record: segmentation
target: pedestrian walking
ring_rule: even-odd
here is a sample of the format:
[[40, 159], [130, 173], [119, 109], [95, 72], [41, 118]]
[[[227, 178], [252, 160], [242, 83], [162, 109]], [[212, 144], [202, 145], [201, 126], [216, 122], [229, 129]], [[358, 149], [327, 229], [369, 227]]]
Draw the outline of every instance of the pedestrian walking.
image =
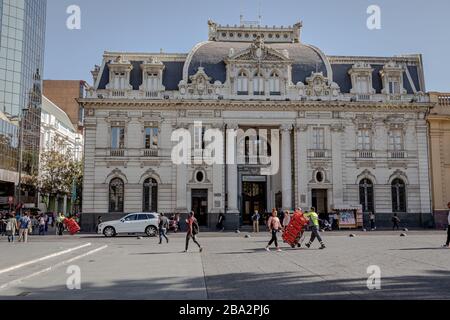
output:
[[0, 235], [2, 236], [6, 235], [6, 229], [7, 217], [5, 213], [1, 212], [0, 213]]
[[218, 218], [217, 229], [221, 231], [224, 231], [225, 227], [224, 229], [225, 215], [222, 213], [220, 213]]
[[311, 230], [312, 232], [310, 240], [306, 245], [307, 248], [310, 248], [312, 244], [315, 240], [317, 238], [321, 245], [320, 249], [325, 249], [326, 247], [321, 237], [319, 229], [319, 217], [317, 213], [315, 211], [315, 207], [311, 208], [310, 212], [304, 214], [304, 216], [308, 218], [310, 220]]
[[40, 236], [44, 236], [45, 235], [45, 231], [46, 223], [44, 215], [41, 215], [39, 219], [39, 234]]
[[398, 213], [395, 213], [391, 220], [392, 220], [393, 226], [393, 230], [399, 230], [399, 226], [400, 220], [397, 214]]
[[199, 251], [202, 253], [203, 249], [197, 240], [197, 236], [199, 232], [199, 226], [197, 220], [194, 216], [194, 212], [192, 210], [189, 214], [188, 220], [187, 218], [186, 220], [187, 228], [188, 228], [186, 236], [186, 242], [185, 251], [183, 252], [188, 252], [188, 248], [190, 239], [192, 239], [195, 244], [199, 247]]
[[162, 240], [163, 236], [165, 238], [167, 243], [169, 243], [169, 240], [167, 236], [167, 231], [169, 227], [169, 219], [163, 214], [165, 213], [161, 213], [159, 217], [159, 244], [162, 244]]
[[[442, 247], [449, 248], [450, 248], [450, 211], [449, 211], [447, 219], [448, 219], [447, 234], [447, 239], [446, 244]], [[450, 201], [448, 204], [448, 208], [450, 209]]]
[[100, 224], [103, 223], [103, 219], [102, 216], [100, 216], [97, 218], [96, 233], [98, 233], [98, 229]]
[[255, 210], [255, 211], [252, 217], [253, 225], [253, 233], [259, 233], [259, 226], [261, 217], [258, 211], [259, 210]]
[[175, 219], [174, 223], [175, 222], [177, 227], [177, 231], [182, 231], [181, 226], [180, 219], [181, 221], [180, 217], [180, 213], [176, 213], [175, 215]]
[[290, 211], [288, 210], [286, 210], [284, 214], [283, 223], [283, 228], [284, 230], [289, 226], [291, 219]]
[[372, 231], [376, 230], [375, 221], [375, 215], [372, 211], [372, 213], [370, 213], [370, 218], [369, 216], [370, 222], [371, 231]]
[[282, 251], [278, 244], [278, 234], [281, 230], [282, 228], [278, 215], [277, 211], [274, 209], [271, 216], [268, 220], [267, 225], [272, 236], [270, 241], [266, 247], [266, 251], [270, 251], [270, 245], [275, 244], [277, 252], [281, 252]]
[[27, 211], [19, 220], [19, 242], [24, 241], [22, 242], [27, 243], [28, 241], [28, 235], [31, 224], [31, 220]]
[[45, 235], [48, 231], [49, 217], [47, 214], [47, 213], [44, 213], [43, 218], [44, 216], [45, 226], [44, 224], [44, 229]]
[[31, 235], [35, 235], [36, 231], [38, 231], [39, 222], [35, 215], [30, 214], [31, 223], [29, 229], [29, 234]]
[[63, 236], [64, 228], [64, 222], [65, 216], [61, 213], [59, 213], [57, 219], [56, 218], [57, 224], [57, 231], [59, 236]]
[[13, 212], [9, 215], [9, 219], [7, 220], [6, 229], [6, 233], [8, 238], [8, 242], [14, 242], [14, 238], [17, 230], [18, 228], [18, 224]]

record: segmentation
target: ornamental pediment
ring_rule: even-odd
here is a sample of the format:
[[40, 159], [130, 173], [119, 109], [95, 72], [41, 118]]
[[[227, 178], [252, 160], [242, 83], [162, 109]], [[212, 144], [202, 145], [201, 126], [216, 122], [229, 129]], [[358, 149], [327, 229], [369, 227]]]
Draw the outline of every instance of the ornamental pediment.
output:
[[265, 61], [290, 62], [288, 51], [280, 52], [264, 44], [262, 39], [258, 38], [246, 50], [235, 53], [233, 48], [231, 49], [228, 57], [225, 62], [227, 63], [232, 61], [235, 62], [242, 62]]
[[306, 78], [306, 86], [301, 88], [306, 96], [317, 96], [315, 97], [330, 96], [337, 97], [341, 91], [339, 87], [336, 82], [331, 82], [328, 78], [324, 76], [322, 72], [316, 73], [313, 72], [310, 77]]

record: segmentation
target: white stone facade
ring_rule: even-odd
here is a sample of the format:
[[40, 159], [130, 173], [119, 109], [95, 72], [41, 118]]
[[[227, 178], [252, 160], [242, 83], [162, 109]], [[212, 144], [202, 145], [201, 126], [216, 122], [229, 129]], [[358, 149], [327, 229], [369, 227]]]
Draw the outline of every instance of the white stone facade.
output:
[[[95, 83], [82, 103], [86, 111], [85, 126], [85, 170], [83, 210], [85, 214], [104, 215], [155, 210], [166, 213], [186, 213], [194, 208], [206, 213], [204, 224], [214, 228], [219, 212], [228, 214], [227, 225], [230, 229], [248, 223], [248, 210], [318, 206], [325, 213], [333, 209], [364, 204], [366, 209], [386, 217], [397, 211], [413, 224], [424, 223], [431, 211], [426, 117], [430, 104], [424, 93], [423, 74], [420, 56], [407, 56], [383, 58], [345, 57], [327, 57], [315, 47], [299, 44], [301, 24], [275, 31], [287, 33], [286, 49], [282, 49], [279, 36], [272, 43], [269, 39], [271, 29], [260, 30], [266, 41], [252, 34], [253, 28], [225, 28], [210, 22], [210, 41], [196, 46], [188, 55], [117, 53], [105, 53], [102, 65], [93, 70]], [[175, 142], [171, 141], [171, 134], [178, 128], [188, 129], [195, 140], [195, 121], [201, 121], [205, 129], [220, 129], [225, 135], [226, 129], [278, 129], [280, 136], [279, 154], [280, 170], [273, 176], [260, 175], [260, 165], [240, 164], [216, 165], [196, 164], [174, 165], [171, 156]], [[216, 56], [220, 46], [222, 63], [194, 62], [202, 54], [208, 57], [208, 46], [212, 48], [209, 54]], [[184, 64], [175, 88], [171, 87], [170, 70], [176, 62]], [[249, 32], [251, 40], [225, 40], [236, 32], [243, 37]], [[371, 181], [372, 191], [364, 193], [361, 188], [362, 181]], [[301, 61], [300, 51], [319, 61]], [[111, 182], [118, 179], [124, 184], [111, 191]], [[151, 181], [158, 191], [150, 191], [143, 186]], [[230, 153], [228, 145], [224, 143], [224, 160]], [[111, 201], [111, 192], [124, 195]], [[254, 196], [251, 190], [264, 188]]]

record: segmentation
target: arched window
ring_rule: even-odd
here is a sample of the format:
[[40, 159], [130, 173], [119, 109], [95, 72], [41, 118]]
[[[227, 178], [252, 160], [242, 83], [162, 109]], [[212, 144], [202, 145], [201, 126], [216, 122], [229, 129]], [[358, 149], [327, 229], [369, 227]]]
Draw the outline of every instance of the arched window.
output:
[[143, 212], [158, 212], [158, 202], [157, 204], [158, 198], [158, 184], [156, 180], [151, 178], [149, 178], [144, 181], [143, 188]]
[[395, 179], [392, 183], [391, 187], [392, 191], [392, 204], [393, 212], [396, 213], [402, 213], [406, 212], [406, 187], [405, 182], [401, 179]]
[[363, 212], [368, 213], [374, 213], [374, 190], [372, 181], [368, 179], [365, 179], [361, 180], [359, 186], [360, 202], [361, 206], [362, 204]]
[[124, 212], [124, 183], [122, 179], [118, 178], [113, 178], [115, 179], [112, 179], [109, 185], [109, 212], [112, 213], [120, 213]]
[[248, 95], [248, 76], [246, 72], [245, 71], [241, 71], [238, 76], [237, 81], [237, 94], [240, 95]]
[[253, 83], [254, 95], [263, 95], [265, 94], [264, 83], [264, 79], [263, 75], [259, 72], [258, 72], [254, 75], [253, 79]]
[[271, 95], [279, 95], [281, 94], [280, 89], [280, 81], [279, 74], [276, 72], [272, 72], [272, 73], [269, 80], [270, 94]]

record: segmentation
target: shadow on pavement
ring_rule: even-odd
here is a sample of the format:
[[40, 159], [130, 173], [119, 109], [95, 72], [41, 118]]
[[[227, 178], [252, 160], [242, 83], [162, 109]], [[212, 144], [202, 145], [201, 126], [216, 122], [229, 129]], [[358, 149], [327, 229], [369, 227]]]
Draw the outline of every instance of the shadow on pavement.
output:
[[118, 281], [103, 286], [91, 283], [82, 283], [82, 289], [70, 291], [63, 286], [53, 287], [40, 290], [32, 289], [23, 286], [20, 291], [30, 293], [25, 296], [18, 296], [13, 299], [26, 299], [31, 300], [48, 299], [52, 300], [69, 299], [77, 300], [84, 299], [92, 300], [115, 299], [128, 300], [132, 299], [159, 300], [171, 299], [178, 300], [211, 299], [216, 300], [238, 300], [242, 299], [257, 300], [296, 300], [303, 299], [308, 300], [317, 299], [321, 300], [334, 299], [356, 300], [365, 299], [371, 300], [386, 299], [396, 300], [401, 299], [423, 300], [436, 299], [450, 299], [450, 271], [442, 271], [430, 270], [426, 275], [416, 276], [382, 277], [382, 290], [368, 290], [366, 286], [366, 278], [357, 278], [326, 280], [320, 275], [301, 276], [293, 273], [259, 273], [249, 272], [186, 278], [172, 278], [162, 277], [145, 280]]

